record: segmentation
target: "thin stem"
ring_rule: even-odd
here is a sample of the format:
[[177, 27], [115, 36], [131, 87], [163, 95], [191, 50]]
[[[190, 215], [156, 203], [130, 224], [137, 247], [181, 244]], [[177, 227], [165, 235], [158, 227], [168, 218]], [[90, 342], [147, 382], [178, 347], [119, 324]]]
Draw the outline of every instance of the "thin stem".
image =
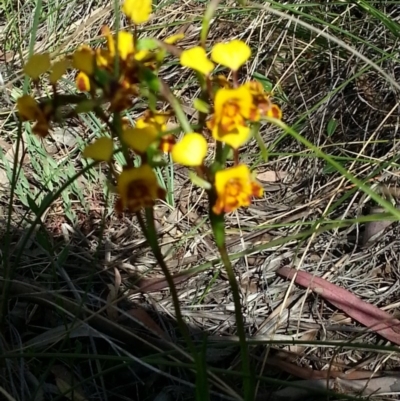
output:
[[248, 353], [248, 349], [242, 312], [239, 289], [228, 253], [226, 247], [225, 223], [224, 214], [214, 214], [212, 207], [215, 203], [217, 194], [213, 191], [209, 191], [209, 214], [213, 233], [217, 247], [221, 257], [222, 262], [226, 270], [228, 277], [228, 279], [232, 292], [235, 310], [235, 317], [240, 346], [244, 393], [244, 399], [247, 401], [253, 400], [254, 393], [252, 384], [253, 380], [250, 368], [250, 361]]
[[234, 88], [237, 88], [239, 86], [238, 73], [237, 71], [232, 71], [232, 76], [233, 84]]
[[160, 91], [162, 95], [168, 102], [174, 110], [176, 117], [185, 133], [189, 133], [193, 131], [193, 130], [179, 101], [174, 95], [166, 83], [160, 78]]
[[146, 224], [144, 221], [142, 216], [138, 211], [136, 214], [138, 221], [145, 236], [151, 248], [153, 253], [163, 272], [171, 292], [172, 300], [175, 311], [177, 322], [180, 330], [185, 339], [185, 340], [193, 355], [196, 355], [196, 349], [190, 337], [190, 334], [182, 316], [179, 300], [172, 276], [165, 262], [158, 243], [156, 230], [154, 222], [154, 215], [153, 208], [146, 208]]
[[244, 394], [244, 399], [248, 401], [252, 400], [254, 395], [252, 383], [252, 377], [250, 373], [250, 362], [248, 353], [248, 349], [243, 318], [241, 309], [242, 310], [239, 292], [239, 287], [237, 283], [233, 269], [224, 242], [223, 246], [217, 247], [221, 256], [222, 261], [227, 273], [229, 282], [232, 292], [235, 309], [235, 316], [237, 328], [237, 333], [239, 338], [241, 354], [241, 360], [243, 376]]
[[207, 374], [204, 374], [206, 369], [203, 361], [201, 355], [197, 353], [195, 346], [190, 336], [190, 333], [185, 323], [182, 315], [178, 296], [172, 275], [171, 275], [165, 262], [158, 243], [156, 230], [154, 222], [154, 213], [153, 208], [146, 208], [145, 212], [147, 225], [143, 220], [141, 215], [138, 211], [136, 215], [142, 230], [151, 248], [153, 253], [163, 272], [171, 292], [172, 300], [179, 329], [184, 337], [192, 355], [196, 366], [196, 388], [203, 396], [199, 399], [208, 399], [208, 391]]
[[236, 167], [239, 163], [239, 153], [238, 149], [234, 149], [233, 152], [234, 160], [234, 164]]

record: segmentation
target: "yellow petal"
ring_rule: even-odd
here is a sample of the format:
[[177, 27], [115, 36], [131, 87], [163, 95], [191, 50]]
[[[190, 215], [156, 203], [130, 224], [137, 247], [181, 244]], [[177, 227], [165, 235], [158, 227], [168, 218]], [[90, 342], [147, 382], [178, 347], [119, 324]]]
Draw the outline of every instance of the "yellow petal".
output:
[[208, 59], [205, 51], [202, 47], [199, 46], [186, 50], [181, 53], [180, 60], [181, 65], [190, 68], [199, 72], [205, 75], [209, 75], [214, 68], [214, 64]]
[[223, 142], [235, 149], [237, 149], [242, 146], [250, 139], [251, 135], [251, 131], [249, 127], [245, 126], [238, 126], [235, 130], [229, 133], [221, 132], [217, 126], [212, 132], [213, 138], [218, 141]]
[[272, 104], [270, 109], [267, 110], [267, 116], [273, 118], [275, 118], [281, 120], [282, 118], [282, 112], [279, 106], [275, 104]]
[[233, 179], [245, 182], [247, 181], [251, 181], [251, 174], [249, 169], [247, 165], [241, 164], [240, 165], [222, 170], [218, 171], [215, 176], [215, 184], [216, 192], [219, 194], [223, 193], [227, 184]]
[[151, 55], [151, 54], [152, 53], [147, 50], [140, 50], [136, 52], [134, 58], [138, 61], [142, 61], [144, 60]]
[[124, 31], [119, 31], [117, 35], [118, 52], [122, 60], [126, 60], [126, 59], [130, 54], [134, 53], [134, 40], [133, 36], [130, 32]]
[[148, 148], [157, 138], [158, 134], [156, 129], [152, 126], [148, 126], [141, 128], [130, 128], [123, 131], [122, 135], [122, 139], [126, 144], [130, 148], [140, 154], [145, 153]]
[[69, 60], [65, 58], [64, 58], [52, 64], [52, 72], [51, 72], [49, 77], [50, 83], [55, 84], [64, 74], [69, 66]]
[[17, 99], [17, 108], [20, 116], [23, 121], [32, 121], [37, 119], [40, 114], [40, 110], [38, 104], [34, 98], [29, 95], [23, 95]]
[[109, 58], [113, 58], [115, 54], [115, 43], [114, 38], [109, 27], [107, 26], [103, 26], [101, 30], [102, 35], [106, 38], [107, 44], [107, 49], [104, 49], [104, 52], [109, 54]]
[[198, 166], [202, 165], [204, 159], [207, 153], [207, 142], [203, 135], [196, 133], [188, 133], [184, 135], [182, 140], [173, 147], [171, 154], [174, 162], [186, 166]]
[[222, 113], [224, 104], [228, 102], [234, 101], [239, 107], [240, 114], [244, 116], [245, 118], [249, 118], [251, 109], [252, 101], [252, 97], [249, 89], [243, 85], [239, 87], [232, 89], [221, 88], [216, 92], [214, 104], [215, 104], [215, 113], [218, 114]]
[[91, 49], [86, 46], [84, 46], [79, 49], [73, 54], [73, 67], [83, 72], [89, 76], [93, 74], [94, 68], [94, 62], [95, 60], [94, 55]]
[[95, 142], [85, 147], [83, 153], [83, 157], [93, 159], [97, 161], [109, 161], [113, 154], [113, 140], [108, 137], [102, 137], [95, 140]]
[[90, 80], [88, 76], [83, 72], [79, 72], [76, 77], [76, 81], [75, 79], [76, 85], [78, 90], [84, 92], [89, 92], [90, 90]]
[[251, 49], [247, 44], [240, 40], [233, 40], [227, 43], [219, 43], [214, 46], [211, 53], [211, 57], [214, 62], [229, 68], [236, 72], [251, 56]]
[[179, 34], [172, 35], [166, 38], [164, 41], [167, 44], [174, 44], [179, 41], [183, 39], [186, 36], [182, 33], [177, 33]]
[[25, 74], [35, 80], [39, 78], [40, 75], [46, 72], [50, 69], [50, 53], [39, 53], [37, 54], [33, 54], [25, 65], [23, 69]]
[[123, 5], [122, 10], [131, 21], [135, 24], [141, 24], [147, 22], [150, 16], [152, 9], [152, 0], [125, 0]]

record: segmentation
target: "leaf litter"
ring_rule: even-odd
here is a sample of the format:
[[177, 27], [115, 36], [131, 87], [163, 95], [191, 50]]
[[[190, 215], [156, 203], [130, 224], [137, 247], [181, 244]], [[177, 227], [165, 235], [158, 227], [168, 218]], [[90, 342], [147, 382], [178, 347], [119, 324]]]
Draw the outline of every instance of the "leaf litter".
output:
[[[316, 222], [341, 221], [358, 217], [365, 206], [375, 206], [333, 170], [326, 173], [325, 164], [289, 137], [276, 142], [281, 133], [274, 128], [263, 131], [262, 135], [272, 155], [266, 164], [257, 168], [259, 180], [265, 182], [265, 197], [251, 208], [226, 217], [233, 264], [243, 291], [243, 312], [248, 335], [260, 344], [254, 351], [254, 358], [263, 352], [256, 373], [265, 374], [262, 366], [272, 366], [269, 377], [302, 378], [292, 383], [320, 389], [331, 388], [345, 394], [377, 395], [398, 392], [398, 375], [392, 371], [399, 366], [398, 356], [381, 349], [383, 333], [398, 345], [398, 335], [388, 321], [399, 322], [392, 316], [398, 307], [400, 231], [397, 222], [383, 221], [379, 225], [355, 223], [339, 229], [333, 226], [314, 235], [310, 234]], [[317, 41], [309, 45], [307, 58], [301, 52], [309, 41], [300, 30], [269, 14], [252, 15], [249, 19], [236, 19], [234, 14], [226, 13], [212, 26], [211, 39], [221, 40], [233, 34], [242, 35], [257, 49], [269, 49], [245, 70], [246, 78], [258, 74], [265, 76], [274, 84], [279, 82], [286, 121], [294, 125], [303, 113], [307, 113], [306, 121], [299, 125], [301, 134], [349, 167], [352, 174], [367, 179], [371, 176], [398, 186], [397, 141], [396, 116], [390, 114], [390, 107], [399, 100], [380, 75], [371, 70], [357, 78], [350, 78], [364, 67], [363, 62], [345, 57], [336, 49], [326, 49]], [[57, 275], [58, 288], [48, 260], [61, 260], [61, 251], [67, 247], [69, 251], [63, 265], [69, 271], [75, 291], [82, 292], [88, 279], [93, 273], [92, 292], [89, 297], [88, 322], [109, 338], [112, 344], [122, 344], [127, 349], [142, 348], [142, 341], [122, 318], [141, 321], [153, 335], [166, 339], [175, 338], [171, 296], [166, 282], [148, 248], [140, 237], [136, 223], [130, 218], [119, 220], [108, 214], [103, 232], [101, 217], [77, 223], [68, 237], [68, 243], [55, 234], [53, 251], [43, 250], [43, 237], [33, 239], [32, 248], [40, 248], [41, 252], [27, 254], [19, 268], [23, 275], [22, 282], [33, 280], [41, 293], [71, 291], [71, 283]], [[207, 333], [224, 341], [235, 351], [236, 341], [230, 289], [215, 253], [208, 225], [202, 222], [206, 205], [199, 192], [178, 176], [174, 184], [175, 206], [160, 207], [159, 230], [161, 239], [170, 256], [169, 265], [177, 286], [184, 316], [194, 334]], [[44, 341], [49, 347], [59, 342], [59, 318], [55, 302], [32, 294], [33, 288], [14, 290], [14, 296], [25, 296], [33, 307], [39, 297], [43, 306], [33, 308], [24, 330], [38, 330], [49, 335], [30, 338]], [[84, 34], [96, 37], [98, 33], [93, 26], [110, 18], [106, 8], [100, 6], [95, 10], [81, 12], [87, 18], [70, 26], [75, 44]], [[164, 71], [164, 79], [175, 84], [189, 109], [196, 94], [190, 84], [190, 75], [174, 64]], [[202, 12], [195, 5], [188, 3], [167, 7], [155, 14], [154, 21], [186, 21], [187, 16]], [[276, 274], [289, 265], [295, 265], [304, 281], [302, 287], [292, 286]], [[237, 363], [230, 352], [218, 352], [211, 341], [207, 352], [216, 356], [211, 362], [234, 368]], [[200, 27], [198, 22], [168, 27], [169, 35], [184, 27], [187, 32], [185, 47], [195, 42]], [[298, 399], [314, 394], [308, 389], [303, 392], [288, 386], [274, 392], [275, 399]], [[366, 29], [374, 21], [367, 15], [362, 20], [349, 8], [346, 19], [351, 28]], [[56, 160], [65, 157], [65, 150], [75, 146], [74, 138], [59, 137], [63, 149], [53, 155]], [[394, 39], [375, 23], [372, 42], [384, 36], [389, 49]], [[340, 344], [354, 341], [374, 347], [374, 350], [342, 349]], [[105, 258], [100, 233], [111, 242], [110, 259]], [[249, 145], [245, 156], [257, 161], [257, 148]], [[98, 201], [96, 212], [99, 217], [108, 207]], [[69, 389], [71, 377], [64, 381], [62, 372], [58, 372], [65, 390]], [[83, 330], [79, 333], [97, 343], [92, 332]], [[292, 345], [292, 338], [305, 340], [311, 344]], [[306, 291], [318, 279], [322, 280], [312, 293]], [[45, 223], [52, 227], [57, 217], [50, 215]], [[101, 198], [102, 190], [95, 187], [94, 199]], [[141, 114], [140, 108], [131, 112], [133, 120]], [[285, 339], [286, 345], [273, 344], [274, 339]], [[338, 346], [322, 346], [325, 341], [338, 342]], [[40, 312], [47, 308], [50, 319], [44, 319]], [[163, 38], [166, 29], [160, 27], [156, 34]], [[339, 85], [347, 78], [352, 82], [340, 89]], [[372, 57], [379, 57], [378, 51], [369, 47]], [[93, 388], [105, 391], [93, 378]], [[282, 351], [292, 352], [288, 362]], [[23, 345], [30, 345], [29, 336], [23, 339]], [[97, 349], [92, 344], [87, 347], [95, 354]], [[114, 288], [107, 301], [108, 288]], [[314, 339], [321, 341], [321, 347], [314, 344]], [[28, 159], [23, 169], [31, 168]], [[122, 389], [116, 385], [110, 392]], [[72, 319], [71, 313], [62, 317]], [[10, 77], [18, 73], [16, 67]]]

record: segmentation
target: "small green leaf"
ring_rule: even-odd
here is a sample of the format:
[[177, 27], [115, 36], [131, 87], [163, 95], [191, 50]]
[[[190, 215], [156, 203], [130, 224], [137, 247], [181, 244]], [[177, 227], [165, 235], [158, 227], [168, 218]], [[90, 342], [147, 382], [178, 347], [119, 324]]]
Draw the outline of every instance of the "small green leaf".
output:
[[[323, 174], [330, 174], [334, 173], [338, 171], [336, 167], [331, 164], [327, 162], [326, 163], [323, 169]], [[338, 160], [335, 161], [338, 163], [340, 163], [341, 166], [344, 166], [344, 163], [342, 161]]]
[[158, 48], [160, 46], [154, 38], [145, 37], [147, 38], [142, 38], [138, 40], [136, 46], [137, 50], [154, 50]]
[[337, 121], [333, 119], [332, 119], [328, 122], [327, 127], [327, 133], [328, 137], [331, 137], [334, 133], [336, 131], [337, 125]]
[[192, 171], [189, 171], [189, 177], [192, 182], [196, 185], [206, 190], [210, 190], [212, 186], [211, 185], [209, 182], [200, 177]]
[[101, 69], [96, 69], [94, 74], [95, 80], [99, 85], [101, 87], [107, 87], [109, 86], [111, 82], [113, 77], [106, 71]]
[[35, 200], [28, 195], [27, 196], [27, 200], [29, 207], [36, 216], [37, 216], [39, 212], [39, 208], [36, 203]]
[[76, 106], [75, 111], [77, 114], [84, 113], [88, 113], [94, 110], [94, 109], [98, 104], [98, 102], [92, 99], [88, 99], [82, 101]]
[[261, 152], [261, 156], [263, 160], [263, 161], [267, 162], [268, 160], [269, 154], [264, 142], [260, 134], [260, 123], [254, 123], [251, 128], [252, 132], [252, 134], [255, 138], [257, 142], [259, 148]]
[[272, 83], [267, 77], [259, 73], [255, 72], [253, 75], [253, 78], [260, 82], [262, 85], [265, 91], [268, 93], [272, 91], [274, 85]]
[[199, 98], [196, 98], [193, 102], [194, 108], [197, 110], [202, 113], [208, 114], [210, 111], [210, 107], [208, 103], [207, 103], [203, 100]]
[[141, 77], [146, 83], [150, 90], [154, 92], [159, 92], [160, 87], [160, 83], [158, 78], [151, 70], [147, 68], [143, 68], [141, 71]]

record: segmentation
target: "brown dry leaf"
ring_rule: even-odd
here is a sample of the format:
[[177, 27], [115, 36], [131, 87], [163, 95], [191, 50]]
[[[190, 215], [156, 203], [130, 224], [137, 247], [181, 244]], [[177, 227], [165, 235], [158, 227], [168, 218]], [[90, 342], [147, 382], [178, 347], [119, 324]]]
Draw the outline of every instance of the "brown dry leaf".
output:
[[335, 379], [339, 378], [349, 380], [356, 380], [375, 378], [380, 376], [383, 372], [374, 372], [361, 370], [350, 372], [352, 373], [347, 374], [337, 370], [338, 369], [322, 370], [316, 370], [306, 366], [300, 366], [287, 360], [277, 357], [269, 357], [267, 360], [267, 364], [271, 366], [277, 367], [282, 370], [296, 377], [301, 378], [305, 380], [317, 380], [321, 379], [325, 380], [334, 378]]
[[[18, 164], [20, 164], [22, 158], [22, 164], [25, 164], [29, 162], [29, 158], [28, 154], [24, 152], [24, 147], [22, 143], [20, 143], [18, 151]], [[10, 165], [11, 168], [13, 164], [15, 156], [16, 148], [16, 143], [10, 147], [5, 154], [5, 158], [9, 161]]]
[[114, 271], [115, 277], [114, 275], [115, 281], [114, 285], [116, 290], [118, 292], [120, 287], [122, 283], [122, 278], [118, 268], [114, 267]]
[[384, 376], [376, 378], [360, 380], [347, 380], [340, 378], [335, 379], [342, 389], [343, 389], [347, 392], [358, 393], [362, 392], [362, 395], [381, 394], [400, 393], [400, 374]]
[[[385, 230], [393, 224], [393, 220], [380, 220], [376, 221], [372, 221], [365, 224], [365, 230], [362, 239], [362, 246], [366, 248], [372, 245], [380, 238]], [[371, 208], [370, 214], [375, 214], [384, 213], [385, 211], [382, 207]]]
[[350, 292], [321, 278], [313, 276], [312, 274], [287, 267], [278, 269], [277, 274], [288, 279], [294, 279], [295, 283], [311, 290], [342, 311], [352, 318], [393, 343], [400, 345], [400, 320], [394, 318], [388, 313], [369, 303], [365, 302]]
[[102, 338], [104, 337], [91, 327], [87, 325], [82, 325], [78, 322], [73, 325], [62, 325], [49, 329], [30, 339], [24, 342], [24, 346], [29, 347], [42, 348], [50, 346], [48, 345], [53, 345], [67, 336], [70, 338], [85, 337], [91, 336], [90, 337]]
[[118, 295], [118, 291], [114, 285], [112, 284], [107, 284], [108, 289], [109, 287], [109, 292], [106, 299], [107, 304], [106, 311], [108, 317], [113, 321], [117, 321], [118, 319], [118, 312], [116, 308], [115, 309], [114, 301], [117, 299]]
[[128, 310], [127, 313], [130, 315], [142, 325], [148, 329], [152, 332], [156, 334], [161, 338], [166, 340], [170, 340], [170, 339], [169, 335], [160, 328], [160, 327], [148, 313], [146, 310], [140, 307], [136, 307], [138, 308]]
[[87, 399], [84, 395], [83, 389], [80, 386], [76, 386], [78, 382], [78, 379], [74, 378], [70, 370], [66, 369], [63, 365], [54, 365], [51, 370], [55, 377], [56, 384], [60, 392], [67, 398], [72, 401], [87, 401]]
[[346, 324], [352, 324], [351, 319], [349, 319], [347, 315], [338, 311], [335, 311], [330, 318], [330, 320], [332, 323], [345, 325]]
[[[141, 292], [146, 292], [146, 293], [159, 291], [168, 288], [168, 284], [164, 276], [160, 276], [162, 277], [157, 277], [141, 279], [138, 284], [139, 290]], [[183, 282], [190, 278], [191, 274], [186, 275], [176, 275], [172, 277], [175, 285]]]
[[0, 138], [0, 147], [3, 151], [4, 153], [8, 151], [12, 146], [12, 144], [7, 142]]
[[[311, 329], [301, 335], [298, 339], [300, 341], [314, 341], [317, 335], [318, 331], [318, 329]], [[298, 355], [303, 354], [304, 351], [306, 347], [305, 346], [297, 345], [292, 345], [294, 346], [289, 346], [289, 351], [293, 353]]]
[[278, 172], [270, 170], [268, 170], [257, 174], [257, 178], [259, 181], [270, 182], [276, 182], [281, 181], [289, 174], [283, 171]]
[[56, 128], [52, 133], [52, 138], [55, 142], [60, 144], [66, 147], [70, 148], [74, 147], [77, 143], [77, 134], [74, 129], [70, 128], [66, 129]]
[[110, 291], [108, 295], [107, 296], [107, 305], [108, 305], [106, 310], [109, 318], [114, 321], [117, 321], [118, 317], [118, 312], [116, 308], [115, 307], [114, 302], [118, 297], [119, 289], [121, 285], [122, 281], [121, 275], [118, 269], [114, 267], [114, 284], [109, 284], [107, 285]]
[[0, 192], [3, 191], [8, 191], [10, 187], [10, 182], [5, 171], [1, 168], [0, 169]]
[[[9, 164], [11, 169], [13, 168], [15, 154], [16, 144], [12, 145], [0, 139], [0, 146], [2, 150], [5, 157]], [[7, 176], [5, 168], [1, 167], [0, 170], [0, 191], [8, 191], [10, 187], [10, 182]], [[23, 157], [22, 163], [24, 164], [28, 162], [29, 158], [27, 154], [23, 155], [23, 150], [24, 148], [22, 143], [20, 143], [18, 154], [18, 161]]]
[[400, 392], [400, 377], [397, 375], [392, 376], [360, 380], [346, 380], [339, 378], [327, 380], [325, 379], [315, 379], [291, 382], [299, 386], [294, 387], [289, 385], [280, 390], [274, 392], [275, 398], [281, 400], [294, 401], [313, 400], [315, 397], [315, 390], [322, 390], [326, 389], [335, 390], [340, 389], [341, 392], [347, 395], [354, 394], [366, 396], [370, 395], [385, 394], [394, 394]]

